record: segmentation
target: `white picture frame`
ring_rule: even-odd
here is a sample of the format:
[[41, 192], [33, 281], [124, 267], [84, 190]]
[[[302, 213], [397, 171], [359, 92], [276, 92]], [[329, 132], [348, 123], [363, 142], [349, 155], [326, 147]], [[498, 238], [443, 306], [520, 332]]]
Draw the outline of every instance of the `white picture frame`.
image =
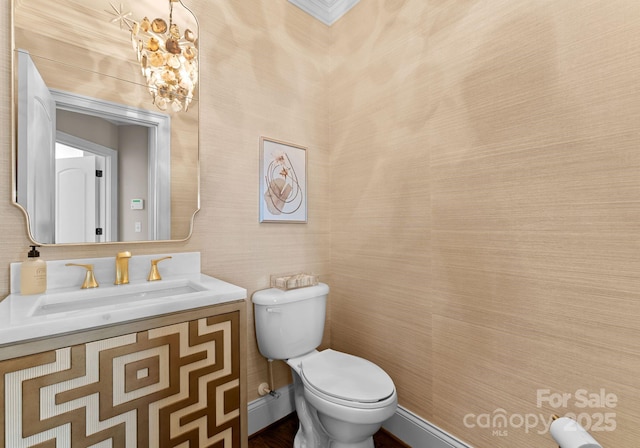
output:
[[260, 210], [259, 219], [261, 223], [277, 222], [284, 223], [307, 223], [307, 148], [278, 140], [265, 137], [260, 137], [260, 185], [259, 198]]

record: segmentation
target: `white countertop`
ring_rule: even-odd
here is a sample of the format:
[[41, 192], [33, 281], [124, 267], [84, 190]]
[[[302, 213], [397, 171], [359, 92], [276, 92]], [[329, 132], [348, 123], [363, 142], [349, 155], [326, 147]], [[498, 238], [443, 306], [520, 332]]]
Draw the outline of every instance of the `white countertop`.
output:
[[[22, 295], [12, 285], [19, 285], [19, 262], [11, 265], [12, 294], [0, 303], [0, 345], [13, 344], [39, 338], [48, 337], [172, 313], [245, 299], [247, 295], [246, 289], [200, 273], [200, 253], [183, 253], [135, 256], [130, 259], [129, 272], [130, 284], [114, 286], [115, 257], [47, 262], [48, 278], [48, 291], [42, 294]], [[80, 290], [85, 272], [82, 268], [63, 266], [67, 263], [95, 264], [94, 270], [100, 288]], [[151, 259], [172, 256], [159, 264], [162, 280], [151, 282], [146, 281]], [[177, 292], [164, 297], [138, 298], [146, 295], [149, 289], [163, 289], [170, 290], [175, 287]], [[48, 302], [54, 305], [42, 306]], [[180, 290], [190, 290], [186, 294]]]

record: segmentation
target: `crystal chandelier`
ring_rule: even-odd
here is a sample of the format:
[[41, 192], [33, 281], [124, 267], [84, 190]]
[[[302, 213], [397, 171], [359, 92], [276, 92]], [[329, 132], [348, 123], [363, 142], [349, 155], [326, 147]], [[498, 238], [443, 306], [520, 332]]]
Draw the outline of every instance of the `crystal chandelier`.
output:
[[161, 110], [186, 111], [191, 103], [198, 79], [198, 63], [197, 36], [191, 29], [185, 28], [183, 33], [178, 24], [174, 23], [173, 18], [174, 3], [179, 3], [188, 12], [180, 0], [169, 0], [169, 18], [168, 23], [162, 18], [157, 18], [150, 20], [146, 17], [139, 21], [128, 18], [132, 13], [123, 13], [122, 6], [118, 9], [112, 5], [116, 17], [112, 22], [119, 21], [121, 26], [126, 25], [130, 30], [132, 43], [150, 94], [153, 99], [153, 103]]

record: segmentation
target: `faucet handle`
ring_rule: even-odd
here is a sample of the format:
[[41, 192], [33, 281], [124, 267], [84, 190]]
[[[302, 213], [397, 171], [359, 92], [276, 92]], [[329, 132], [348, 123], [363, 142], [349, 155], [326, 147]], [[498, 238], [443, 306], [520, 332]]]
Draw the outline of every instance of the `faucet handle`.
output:
[[93, 268], [94, 270], [94, 264], [85, 264], [67, 263], [66, 266], [75, 266], [82, 267], [86, 269], [86, 273], [84, 281], [82, 285], [81, 289], [85, 289], [94, 288], [98, 287], [99, 285], [95, 278]]
[[154, 281], [161, 280], [161, 277], [158, 268], [158, 263], [164, 260], [172, 258], [171, 256], [167, 256], [162, 258], [151, 260], [151, 267], [147, 281]]

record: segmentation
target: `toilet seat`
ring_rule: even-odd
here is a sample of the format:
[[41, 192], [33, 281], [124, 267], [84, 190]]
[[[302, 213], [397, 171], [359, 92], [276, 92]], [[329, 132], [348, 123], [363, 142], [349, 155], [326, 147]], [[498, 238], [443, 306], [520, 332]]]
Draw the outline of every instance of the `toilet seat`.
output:
[[377, 365], [365, 359], [328, 349], [302, 360], [300, 367], [300, 372], [305, 386], [312, 389], [316, 394], [324, 396], [328, 400], [338, 403], [348, 402], [352, 407], [376, 407], [376, 404], [386, 400], [395, 393], [395, 387], [389, 375]]

